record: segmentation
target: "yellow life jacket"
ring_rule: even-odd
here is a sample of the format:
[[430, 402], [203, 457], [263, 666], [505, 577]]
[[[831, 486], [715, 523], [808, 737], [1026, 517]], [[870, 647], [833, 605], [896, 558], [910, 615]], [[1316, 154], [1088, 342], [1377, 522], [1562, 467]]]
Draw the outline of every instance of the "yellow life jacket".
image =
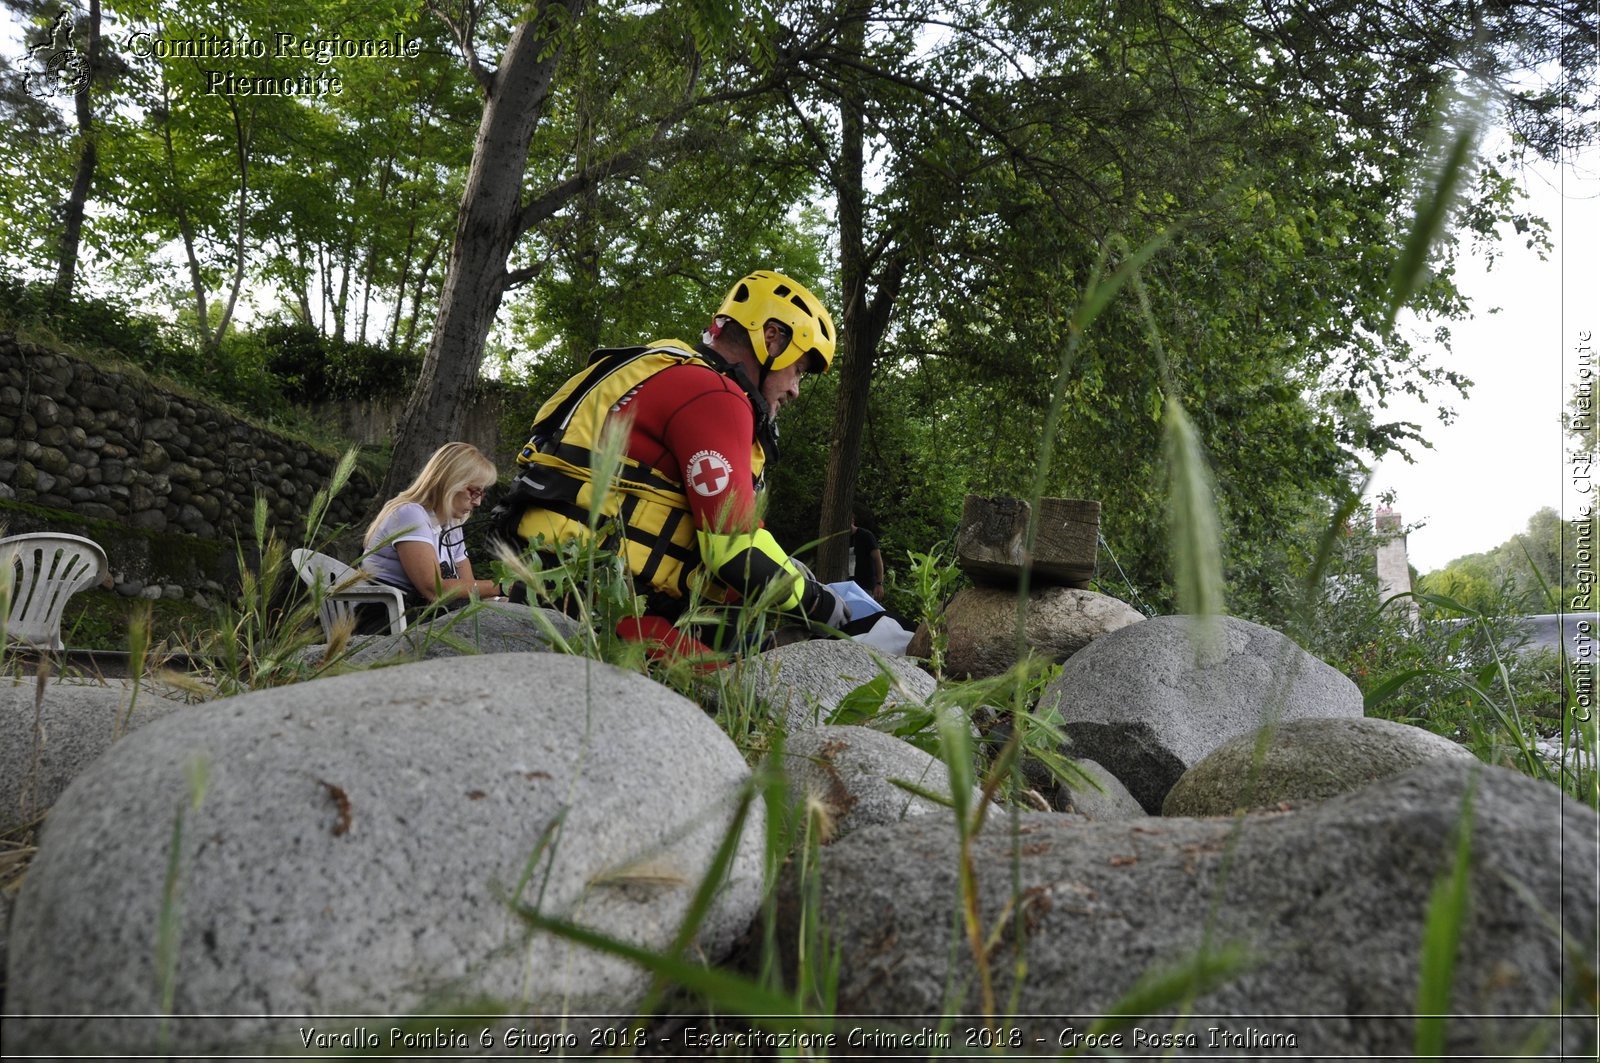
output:
[[[520, 492], [530, 499], [517, 527], [519, 536], [531, 542], [540, 535], [549, 544], [587, 540], [595, 490], [591, 477], [592, 454], [610, 414], [624, 408], [633, 391], [662, 370], [689, 363], [718, 371], [712, 363], [680, 341], [665, 340], [647, 347], [597, 350], [584, 370], [570, 378], [538, 411], [529, 440], [518, 455]], [[598, 526], [610, 525], [614, 533], [606, 545], [616, 547], [632, 577], [671, 597], [684, 598], [695, 585], [703, 596], [719, 602], [727, 597], [716, 582], [705, 578], [688, 498], [682, 482], [622, 454], [615, 482], [600, 502]], [[762, 445], [753, 439], [751, 461], [757, 490], [761, 489], [765, 455]]]

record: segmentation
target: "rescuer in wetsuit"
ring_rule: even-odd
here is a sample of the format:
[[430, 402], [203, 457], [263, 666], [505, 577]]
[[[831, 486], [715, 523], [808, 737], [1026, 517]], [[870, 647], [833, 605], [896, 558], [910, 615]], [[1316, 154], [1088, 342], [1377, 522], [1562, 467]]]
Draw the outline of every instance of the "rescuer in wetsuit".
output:
[[621, 634], [654, 644], [661, 652], [683, 654], [684, 635], [671, 629], [693, 592], [712, 601], [752, 599], [771, 586], [779, 586], [778, 606], [815, 625], [837, 628], [849, 618], [841, 599], [790, 559], [756, 516], [765, 464], [776, 457], [775, 414], [797, 396], [804, 373], [828, 371], [836, 348], [832, 319], [819, 300], [802, 285], [780, 274], [760, 270], [740, 280], [724, 300], [697, 346], [670, 339], [635, 348], [602, 349], [539, 410], [529, 442], [516, 458], [521, 471], [493, 519], [504, 537], [550, 545], [586, 536], [593, 495], [589, 461], [605, 424], [620, 415], [628, 426], [620, 474], [600, 506], [616, 533], [606, 543], [620, 552], [639, 592], [646, 595], [645, 620]]

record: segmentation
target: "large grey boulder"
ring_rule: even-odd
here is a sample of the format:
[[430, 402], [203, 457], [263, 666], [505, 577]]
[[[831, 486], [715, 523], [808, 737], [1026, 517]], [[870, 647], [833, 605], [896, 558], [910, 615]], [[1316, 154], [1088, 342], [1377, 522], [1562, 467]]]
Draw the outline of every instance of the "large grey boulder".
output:
[[892, 678], [882, 708], [887, 711], [932, 697], [937, 683], [910, 658], [880, 655], [853, 640], [810, 640], [773, 649], [740, 662], [732, 681], [743, 685], [743, 694], [767, 705], [775, 718], [784, 720], [786, 730], [793, 732], [828, 723], [848, 694], [887, 671]]
[[1065, 722], [1071, 756], [1093, 759], [1115, 774], [1149, 813], [1158, 814], [1167, 793], [1182, 773], [1227, 740], [1272, 723], [1313, 717], [1360, 718], [1363, 712], [1362, 695], [1353, 682], [1276, 631], [1234, 618], [1219, 618], [1212, 642], [1196, 636], [1191, 618], [1169, 615], [1126, 627], [1097, 640], [1067, 661], [1040, 701], [1045, 705], [1056, 704]]
[[146, 684], [135, 697], [127, 685], [107, 686], [65, 682], [48, 683], [39, 699], [37, 684], [30, 682], [23, 685], [0, 685], [0, 834], [34, 821], [50, 807], [75, 777], [107, 751], [119, 737], [181, 707], [181, 703], [163, 696], [158, 688]]
[[[1070, 816], [1024, 815], [1013, 837], [1009, 816], [991, 816], [970, 855], [995, 998], [1012, 1013], [1030, 1051], [1058, 1052], [1063, 1030], [1086, 1031], [1095, 1015], [1110, 1013], [1140, 978], [1197, 958], [1206, 947], [1216, 960], [1239, 951], [1242, 965], [1186, 998], [1166, 997], [1150, 1004], [1110, 1048], [1132, 1056], [1163, 1053], [1150, 1035], [1194, 1036], [1178, 1053], [1253, 1059], [1261, 1053], [1327, 1059], [1409, 1057], [1414, 1048], [1424, 928], [1436, 882], [1453, 867], [1456, 828], [1471, 788], [1468, 899], [1456, 948], [1446, 1034], [1446, 1057], [1594, 1058], [1597, 816], [1550, 785], [1501, 769], [1440, 759], [1349, 796], [1294, 811], [1234, 819], [1170, 819], [1092, 824]], [[895, 1016], [981, 1012], [976, 960], [959, 920], [960, 840], [944, 817], [921, 817], [857, 832], [822, 850], [820, 901], [811, 911], [839, 950], [838, 1012]], [[1026, 977], [1015, 986], [1020, 934], [1026, 936]], [[1563, 1031], [1551, 1017], [1565, 1007], [1571, 1017]]]
[[[927, 792], [949, 797], [951, 790], [948, 768], [941, 760], [894, 736], [860, 726], [823, 726], [792, 734], [784, 745], [782, 767], [788, 776], [790, 801], [802, 807], [808, 797], [818, 802], [830, 817], [834, 839], [864, 826], [897, 821], [912, 816], [932, 814], [954, 815], [948, 807], [916, 795], [890, 781], [899, 779]], [[981, 793], [974, 789], [972, 802], [981, 800]]]
[[[982, 678], [1001, 674], [1017, 663], [1016, 627], [1017, 591], [1008, 589], [980, 586], [961, 589], [945, 607], [941, 620], [948, 635], [948, 648], [944, 672], [957, 677]], [[1054, 663], [1063, 662], [1101, 636], [1144, 620], [1144, 615], [1122, 601], [1092, 591], [1062, 587], [1042, 587], [1029, 592], [1023, 632], [1027, 649]], [[931, 652], [931, 636], [926, 625], [920, 625], [906, 651], [909, 656], [927, 658]]]
[[1084, 816], [1091, 820], [1120, 820], [1145, 818], [1149, 815], [1121, 782], [1097, 762], [1086, 758], [1073, 761], [1078, 772], [1074, 776], [1057, 783], [1053, 789], [1051, 804], [1055, 810]]
[[[125, 739], [73, 784], [55, 806], [15, 909], [11, 931], [7, 1009], [12, 1015], [158, 1015], [163, 981], [155, 945], [175, 820], [182, 815], [176, 900], [175, 1012], [240, 1017], [174, 1025], [174, 1053], [250, 1052], [294, 1034], [295, 1026], [262, 1022], [260, 1014], [361, 1015], [459, 1011], [466, 1002], [488, 1000], [514, 1014], [630, 1013], [649, 981], [639, 966], [526, 931], [507, 898], [653, 950], [670, 944], [750, 777], [742, 756], [699, 707], [642, 676], [564, 654], [503, 654], [404, 665], [239, 696], [156, 722]], [[748, 926], [761, 898], [763, 819], [755, 804], [726, 882], [696, 940], [693, 953], [715, 963]], [[8, 1020], [4, 1042], [16, 1052], [152, 1051], [153, 1024], [68, 1018]], [[199, 764], [207, 781], [197, 798], [189, 781]]]
[[1225, 742], [1183, 774], [1164, 799], [1163, 814], [1169, 816], [1229, 815], [1240, 809], [1272, 808], [1284, 802], [1318, 801], [1352, 792], [1380, 779], [1400, 774], [1439, 756], [1473, 762], [1473, 754], [1458, 744], [1426, 730], [1381, 719], [1297, 719]]
[[[359, 637], [338, 664], [359, 666], [497, 653], [548, 652], [553, 649], [546, 626], [533, 615], [530, 606], [486, 603], [480, 606], [444, 614], [410, 626], [401, 634]], [[579, 629], [576, 620], [554, 610], [540, 609], [548, 624], [563, 639], [571, 639]], [[314, 658], [324, 657], [327, 648], [318, 644], [307, 651]]]

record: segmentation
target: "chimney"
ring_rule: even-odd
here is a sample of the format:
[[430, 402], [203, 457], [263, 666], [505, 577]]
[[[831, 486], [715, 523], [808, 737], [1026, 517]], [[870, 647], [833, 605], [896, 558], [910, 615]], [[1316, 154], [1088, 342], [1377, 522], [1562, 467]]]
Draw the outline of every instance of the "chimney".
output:
[[[1400, 514], [1389, 507], [1380, 507], [1375, 515], [1377, 537], [1376, 558], [1377, 581], [1380, 601], [1386, 601], [1396, 594], [1409, 593], [1412, 589], [1409, 570], [1406, 540]], [[1401, 604], [1412, 626], [1418, 623], [1418, 606], [1413, 598]]]

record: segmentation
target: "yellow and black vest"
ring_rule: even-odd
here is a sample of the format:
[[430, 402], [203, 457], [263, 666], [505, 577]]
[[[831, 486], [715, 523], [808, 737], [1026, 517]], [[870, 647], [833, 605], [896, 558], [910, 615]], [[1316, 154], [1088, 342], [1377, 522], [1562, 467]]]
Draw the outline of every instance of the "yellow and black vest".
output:
[[[538, 411], [529, 440], [516, 459], [522, 470], [513, 489], [528, 505], [517, 526], [518, 535], [530, 542], [541, 536], [547, 545], [589, 538], [591, 509], [596, 505], [591, 465], [609, 414], [622, 409], [633, 392], [662, 370], [688, 363], [721, 372], [709, 359], [678, 341], [666, 340], [644, 347], [598, 350], [585, 369], [569, 379]], [[617, 547], [630, 573], [638, 581], [674, 598], [686, 597], [693, 583], [703, 596], [720, 601], [726, 597], [714, 580], [704, 579], [690, 506], [683, 483], [621, 454], [614, 482], [598, 505], [596, 529], [609, 528], [608, 544]], [[759, 492], [766, 455], [760, 441], [752, 440], [752, 469]]]

